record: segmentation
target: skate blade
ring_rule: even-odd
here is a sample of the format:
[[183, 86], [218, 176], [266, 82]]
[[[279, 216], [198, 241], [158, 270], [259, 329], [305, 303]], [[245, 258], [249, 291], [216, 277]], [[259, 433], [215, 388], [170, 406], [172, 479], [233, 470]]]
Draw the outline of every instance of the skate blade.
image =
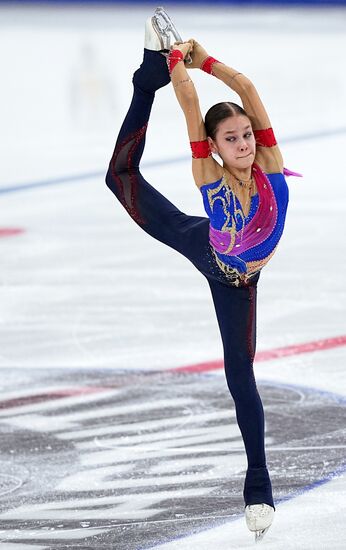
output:
[[[175, 26], [173, 22], [163, 7], [158, 7], [155, 11], [152, 19], [152, 23], [153, 27], [157, 34], [161, 42], [162, 50], [166, 50], [168, 52], [173, 44], [171, 41], [171, 34], [174, 38], [174, 42], [183, 42], [182, 38]], [[191, 64], [192, 60], [191, 57], [187, 55], [186, 62]]]
[[182, 42], [182, 39], [173, 22], [167, 13], [162, 7], [158, 7], [155, 11], [152, 20], [154, 25], [156, 29], [165, 40], [166, 41], [167, 49], [169, 49], [170, 43], [170, 34], [172, 34], [176, 42]]
[[255, 541], [256, 543], [261, 541], [269, 529], [269, 527], [266, 528], [262, 530], [256, 531], [255, 532]]

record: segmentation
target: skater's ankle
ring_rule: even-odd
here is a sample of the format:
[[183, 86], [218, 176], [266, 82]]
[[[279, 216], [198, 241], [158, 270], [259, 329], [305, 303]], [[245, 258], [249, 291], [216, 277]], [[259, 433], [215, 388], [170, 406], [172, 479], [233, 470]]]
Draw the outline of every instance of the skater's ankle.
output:
[[141, 94], [142, 96], [142, 94], [149, 97], [153, 98], [155, 95], [156, 90], [149, 90], [145, 89], [133, 81], [133, 83], [134, 91]]
[[166, 85], [170, 82], [170, 78], [166, 58], [162, 56], [159, 52], [151, 51], [144, 49], [143, 61], [140, 67], [133, 75], [133, 84], [144, 92], [146, 93], [153, 94], [158, 90]]
[[266, 505], [271, 507], [275, 512], [276, 510], [275, 505], [273, 501], [274, 500], [263, 498], [265, 499], [251, 499], [244, 504], [245, 510], [247, 506], [262, 505]]

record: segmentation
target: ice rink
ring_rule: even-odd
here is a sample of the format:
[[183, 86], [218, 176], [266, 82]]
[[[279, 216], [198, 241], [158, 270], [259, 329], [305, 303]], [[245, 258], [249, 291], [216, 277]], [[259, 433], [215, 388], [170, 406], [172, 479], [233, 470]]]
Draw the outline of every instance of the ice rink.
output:
[[[221, 342], [207, 282], [187, 260], [139, 230], [103, 183], [119, 128], [131, 98], [131, 75], [141, 61], [145, 19], [154, 11], [155, 4], [144, 7], [32, 8], [0, 7], [1, 86], [0, 91], [0, 284], [0, 428], [0, 548], [5, 550], [80, 549], [144, 550], [224, 550], [253, 548], [254, 542], [243, 518], [242, 485], [246, 467], [245, 455], [222, 368]], [[289, 178], [290, 202], [285, 231], [276, 254], [262, 272], [258, 287], [258, 321], [255, 372], [266, 413], [267, 456], [277, 505], [276, 519], [261, 545], [268, 550], [344, 550], [346, 546], [346, 355], [345, 286], [346, 184], [342, 173], [346, 147], [346, 9], [279, 9], [189, 8], [167, 7], [184, 38], [196, 37], [213, 56], [235, 67], [254, 81], [268, 110], [288, 168], [304, 173], [304, 179]], [[142, 166], [144, 176], [184, 212], [204, 216], [202, 200], [190, 173], [190, 150], [184, 120], [170, 85], [156, 94]], [[203, 113], [216, 102], [239, 99], [220, 83], [202, 72], [191, 72], [197, 87]]]

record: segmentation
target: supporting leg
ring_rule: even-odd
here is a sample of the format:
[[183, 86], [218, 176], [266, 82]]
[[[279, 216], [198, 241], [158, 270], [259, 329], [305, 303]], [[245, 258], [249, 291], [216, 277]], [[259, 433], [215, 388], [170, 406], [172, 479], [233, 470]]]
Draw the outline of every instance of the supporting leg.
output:
[[228, 386], [235, 403], [237, 421], [242, 434], [248, 461], [248, 468], [244, 488], [244, 499], [246, 505], [264, 503], [274, 507], [271, 484], [266, 464], [264, 441], [264, 415], [262, 403], [257, 388], [253, 370], [253, 364], [256, 342], [256, 286], [242, 287], [234, 287], [215, 282], [209, 281], [224, 348], [224, 356], [225, 370]]

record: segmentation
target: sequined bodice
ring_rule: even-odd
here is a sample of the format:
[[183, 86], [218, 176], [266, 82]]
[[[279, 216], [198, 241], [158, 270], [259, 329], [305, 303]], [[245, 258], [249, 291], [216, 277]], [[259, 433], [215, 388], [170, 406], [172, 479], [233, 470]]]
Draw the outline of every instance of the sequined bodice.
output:
[[227, 184], [225, 177], [221, 179], [201, 188], [204, 202], [204, 206], [209, 218], [216, 224], [214, 228], [224, 230], [231, 227], [235, 224], [236, 231], [240, 231], [243, 227], [254, 215], [258, 207], [259, 199], [258, 194], [253, 195], [250, 200], [250, 208], [247, 215], [244, 214], [240, 201]]
[[217, 261], [220, 267], [234, 275], [245, 277], [255, 274], [264, 266], [273, 254], [281, 236], [283, 230], [288, 202], [288, 188], [284, 175], [280, 173], [274, 174], [264, 174], [258, 166], [254, 164], [253, 171], [258, 193], [252, 196], [248, 215], [244, 215], [240, 202], [228, 185], [224, 177], [217, 181], [203, 186], [201, 188], [205, 210], [210, 220], [210, 240]]

